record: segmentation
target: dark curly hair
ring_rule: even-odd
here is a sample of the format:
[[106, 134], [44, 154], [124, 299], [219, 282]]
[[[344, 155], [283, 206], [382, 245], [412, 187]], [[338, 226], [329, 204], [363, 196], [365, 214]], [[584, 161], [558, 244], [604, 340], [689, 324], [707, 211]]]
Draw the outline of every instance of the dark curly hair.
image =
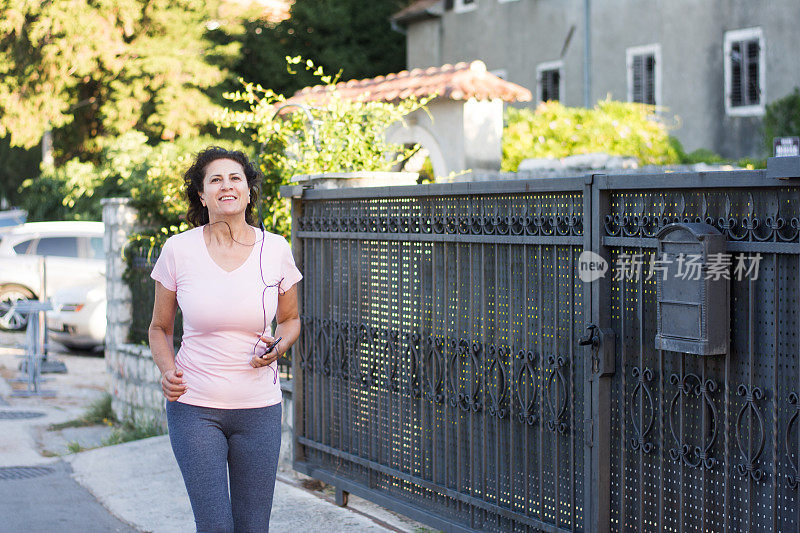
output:
[[245, 212], [246, 223], [252, 225], [254, 220], [253, 208], [258, 200], [258, 193], [260, 188], [262, 177], [261, 173], [242, 151], [229, 150], [216, 146], [211, 146], [198, 153], [192, 164], [184, 174], [184, 186], [189, 205], [186, 217], [188, 222], [196, 227], [209, 223], [208, 209], [202, 205], [199, 194], [203, 189], [204, 173], [207, 165], [216, 160], [227, 159], [235, 161], [243, 167], [250, 193], [250, 199]]

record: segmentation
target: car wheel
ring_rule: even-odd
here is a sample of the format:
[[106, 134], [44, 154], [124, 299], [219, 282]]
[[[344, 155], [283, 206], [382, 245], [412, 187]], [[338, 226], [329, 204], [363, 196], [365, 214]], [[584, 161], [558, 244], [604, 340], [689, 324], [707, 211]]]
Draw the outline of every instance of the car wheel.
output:
[[24, 287], [16, 285], [6, 285], [0, 289], [0, 329], [14, 331], [23, 329], [27, 324], [27, 317], [12, 308], [17, 301], [24, 300], [29, 300], [34, 297], [33, 293]]

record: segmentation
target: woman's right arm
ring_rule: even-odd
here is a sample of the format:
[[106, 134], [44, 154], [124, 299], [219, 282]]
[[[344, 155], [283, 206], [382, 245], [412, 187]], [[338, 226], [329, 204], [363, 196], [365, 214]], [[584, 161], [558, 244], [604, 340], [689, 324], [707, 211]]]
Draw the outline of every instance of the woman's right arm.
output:
[[176, 293], [165, 288], [160, 282], [156, 281], [155, 299], [151, 323], [149, 329], [149, 344], [154, 361], [161, 372], [161, 385], [164, 396], [170, 401], [175, 401], [188, 390], [182, 376], [182, 370], [176, 369], [173, 342], [173, 330], [177, 304]]

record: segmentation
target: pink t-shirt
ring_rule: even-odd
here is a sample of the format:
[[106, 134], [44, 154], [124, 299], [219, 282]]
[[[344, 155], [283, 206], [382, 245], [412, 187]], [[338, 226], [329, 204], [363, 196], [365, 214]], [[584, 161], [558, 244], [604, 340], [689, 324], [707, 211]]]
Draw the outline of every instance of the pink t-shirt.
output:
[[[264, 407], [280, 403], [282, 399], [279, 381], [275, 379], [277, 364], [256, 369], [248, 364], [253, 356], [263, 354], [266, 349], [262, 341], [254, 350], [257, 339], [254, 333], [263, 331], [266, 323], [266, 334], [271, 336], [271, 323], [277, 310], [278, 290], [286, 291], [303, 277], [295, 265], [290, 246], [282, 236], [264, 232], [263, 253], [261, 245], [262, 232], [253, 227], [256, 243], [246, 261], [234, 271], [227, 272], [213, 261], [206, 246], [202, 226], [168, 238], [150, 276], [175, 294], [183, 316], [183, 339], [175, 360], [176, 367], [182, 370], [188, 389], [177, 401], [198, 406], [227, 409]], [[258, 261], [260, 256], [264, 281]]]

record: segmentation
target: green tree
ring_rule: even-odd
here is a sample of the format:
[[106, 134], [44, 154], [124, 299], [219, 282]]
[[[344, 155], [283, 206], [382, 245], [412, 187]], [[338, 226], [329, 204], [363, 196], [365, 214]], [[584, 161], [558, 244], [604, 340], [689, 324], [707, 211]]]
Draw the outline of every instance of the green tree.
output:
[[0, 143], [0, 198], [3, 198], [12, 205], [17, 205], [19, 199], [17, 189], [24, 178], [37, 175], [39, 171], [39, 164], [41, 160], [41, 150], [38, 146], [28, 150], [11, 146], [8, 138], [1, 138]]
[[259, 18], [247, 24], [242, 43], [241, 59], [234, 70], [245, 80], [271, 88], [277, 93], [290, 95], [298, 89], [319, 82], [310, 72], [301, 72], [295, 77], [286, 71], [285, 56], [310, 58], [327, 72], [335, 73], [341, 69], [341, 79], [365, 78], [402, 70], [405, 66], [405, 40], [401, 34], [392, 30], [389, 21], [391, 15], [409, 3], [408, 0], [376, 0], [366, 3], [362, 0], [294, 0], [289, 18], [275, 25]]
[[137, 131], [130, 131], [108, 142], [94, 162], [85, 162], [76, 157], [59, 166], [43, 165], [41, 174], [35, 178], [25, 180], [20, 189], [20, 206], [28, 210], [30, 221], [51, 220], [99, 220], [101, 216], [101, 200], [106, 197], [118, 196], [131, 197], [133, 206], [139, 211], [139, 222], [149, 229], [146, 234], [162, 234], [162, 229], [173, 227], [172, 234], [181, 225], [188, 206], [183, 192], [183, 174], [195, 153], [212, 144], [249, 152], [243, 143], [224, 140], [204, 135], [183, 137], [173, 141], [165, 141], [151, 146], [146, 135]]
[[0, 10], [0, 136], [7, 138], [12, 146], [32, 147], [38, 143], [45, 131], [53, 128], [57, 159], [64, 162], [77, 154], [99, 153], [107, 139], [135, 129], [144, 132], [152, 142], [157, 139], [170, 140], [183, 135], [196, 135], [207, 127], [218, 108], [207, 92], [225, 79], [227, 66], [239, 51], [236, 42], [218, 42], [209, 37], [210, 29], [221, 0], [53, 0], [38, 2], [8, 0]]

